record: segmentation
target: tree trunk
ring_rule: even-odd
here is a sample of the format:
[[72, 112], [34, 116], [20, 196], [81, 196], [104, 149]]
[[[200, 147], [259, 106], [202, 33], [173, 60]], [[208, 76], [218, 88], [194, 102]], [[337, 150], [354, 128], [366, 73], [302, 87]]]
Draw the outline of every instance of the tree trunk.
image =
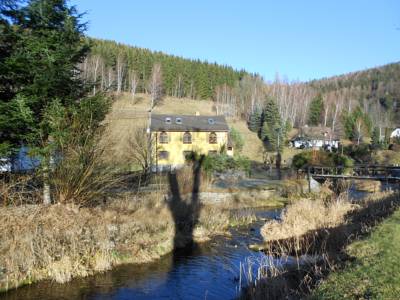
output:
[[43, 168], [43, 204], [48, 205], [52, 204], [51, 203], [51, 195], [49, 179], [49, 163], [47, 160]]

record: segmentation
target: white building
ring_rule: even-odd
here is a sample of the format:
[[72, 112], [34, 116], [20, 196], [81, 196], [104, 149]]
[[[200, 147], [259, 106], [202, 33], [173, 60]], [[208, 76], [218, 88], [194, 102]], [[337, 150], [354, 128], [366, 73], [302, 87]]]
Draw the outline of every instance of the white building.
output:
[[391, 133], [390, 138], [400, 138], [400, 127], [398, 128], [397, 128]]
[[301, 128], [297, 137], [291, 141], [292, 146], [299, 149], [314, 148], [320, 148], [325, 147], [330, 150], [333, 148], [339, 148], [339, 140], [335, 133], [333, 132], [331, 128], [318, 126], [314, 127], [305, 126]]

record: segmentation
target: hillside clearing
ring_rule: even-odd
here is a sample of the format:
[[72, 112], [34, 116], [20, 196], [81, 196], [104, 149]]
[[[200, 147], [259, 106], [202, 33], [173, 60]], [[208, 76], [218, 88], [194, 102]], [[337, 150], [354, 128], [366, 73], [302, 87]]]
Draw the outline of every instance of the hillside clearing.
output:
[[[117, 97], [112, 106], [112, 110], [108, 115], [106, 119], [107, 127], [107, 131], [104, 139], [110, 146], [114, 162], [124, 167], [129, 164], [129, 137], [137, 128], [146, 127], [148, 119], [149, 100], [149, 96], [145, 94], [137, 94], [134, 100], [130, 94], [123, 94]], [[197, 111], [202, 115], [215, 115], [214, 102], [207, 100], [196, 100], [184, 98], [165, 97], [154, 109], [154, 113], [173, 114], [180, 114], [195, 115]], [[241, 120], [228, 120], [228, 124], [240, 132], [245, 141], [242, 154], [255, 161], [262, 162], [262, 157], [263, 145], [256, 133], [252, 132], [248, 129], [245, 121]]]

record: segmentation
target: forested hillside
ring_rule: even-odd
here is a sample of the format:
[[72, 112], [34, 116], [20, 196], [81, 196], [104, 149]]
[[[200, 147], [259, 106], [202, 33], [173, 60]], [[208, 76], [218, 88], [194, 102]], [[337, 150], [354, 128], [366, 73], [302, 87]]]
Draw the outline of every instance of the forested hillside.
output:
[[[104, 40], [88, 39], [92, 45], [91, 52], [81, 64], [82, 76], [86, 82], [93, 84], [93, 94], [99, 91], [130, 92], [133, 96], [137, 93], [151, 93], [152, 79], [158, 79], [159, 94], [180, 98], [201, 99], [210, 99], [214, 101], [216, 113], [249, 121], [262, 117], [268, 104], [276, 103], [280, 117], [275, 127], [286, 128], [293, 126], [316, 125], [328, 126], [341, 135], [350, 138], [371, 136], [376, 127], [382, 136], [385, 129], [399, 125], [400, 115], [400, 64], [396, 63], [366, 70], [308, 82], [291, 82], [277, 75], [274, 81], [266, 82], [260, 76], [214, 63], [188, 59]], [[262, 121], [257, 131], [261, 132], [264, 125]], [[158, 74], [153, 74], [156, 69]]]
[[184, 97], [202, 99], [208, 99], [212, 97], [216, 86], [223, 84], [232, 86], [246, 74], [244, 70], [238, 71], [229, 66], [218, 65], [204, 61], [186, 59], [176, 56], [170, 55], [160, 52], [154, 52], [147, 49], [120, 44], [113, 41], [94, 39], [90, 39], [92, 46], [91, 52], [82, 65], [82, 69], [87, 80], [98, 82], [96, 87], [102, 90], [139, 92], [148, 92], [148, 82], [155, 64], [161, 64], [163, 84], [163, 90], [166, 95], [180, 98]]
[[385, 113], [385, 117], [388, 122], [393, 121], [395, 124], [400, 125], [400, 63], [394, 63], [383, 66], [338, 76], [311, 81], [309, 85], [316, 90], [319, 91], [328, 97], [332, 97], [337, 100], [338, 97], [348, 99], [347, 106], [360, 105], [363, 109], [374, 117], [381, 110]]

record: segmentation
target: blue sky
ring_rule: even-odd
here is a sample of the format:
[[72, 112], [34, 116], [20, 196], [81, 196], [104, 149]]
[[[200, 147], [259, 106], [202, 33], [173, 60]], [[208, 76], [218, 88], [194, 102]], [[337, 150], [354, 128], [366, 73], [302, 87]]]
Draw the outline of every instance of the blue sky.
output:
[[205, 60], [230, 65], [236, 68], [259, 73], [267, 80], [272, 80], [277, 72], [291, 80], [306, 80], [341, 74], [394, 62], [400, 61], [400, 0], [319, 0], [242, 1], [194, 0], [139, 0], [115, 0], [111, 1], [99, 0], [73, 0], [69, 3], [76, 5], [80, 12], [86, 11], [85, 21], [89, 21], [88, 36], [102, 38], [185, 57]]

